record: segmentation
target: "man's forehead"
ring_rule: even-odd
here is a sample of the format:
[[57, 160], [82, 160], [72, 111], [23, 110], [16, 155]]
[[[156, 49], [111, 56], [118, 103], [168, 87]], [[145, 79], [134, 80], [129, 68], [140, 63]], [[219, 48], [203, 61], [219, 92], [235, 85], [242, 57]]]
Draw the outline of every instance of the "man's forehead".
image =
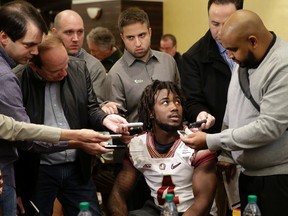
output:
[[155, 99], [159, 98], [161, 100], [163, 98], [168, 98], [169, 96], [178, 97], [178, 95], [170, 90], [168, 89], [160, 89], [159, 91], [158, 89], [155, 95]]
[[77, 27], [74, 25], [70, 25], [72, 26], [67, 26], [62, 28], [62, 31], [66, 32], [69, 31], [76, 31], [74, 32], [80, 31], [84, 31], [84, 27]]

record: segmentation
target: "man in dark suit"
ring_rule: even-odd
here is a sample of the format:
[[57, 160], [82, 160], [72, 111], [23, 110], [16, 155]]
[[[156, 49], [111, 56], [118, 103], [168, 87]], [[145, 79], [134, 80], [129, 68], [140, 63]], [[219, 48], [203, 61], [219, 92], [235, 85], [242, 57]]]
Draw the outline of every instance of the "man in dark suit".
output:
[[[230, 62], [225, 52], [225, 48], [221, 44], [221, 40], [220, 33], [222, 26], [227, 18], [234, 12], [243, 7], [243, 0], [208, 0], [209, 29], [205, 35], [191, 47], [188, 51], [183, 54], [183, 65], [185, 73], [181, 79], [182, 88], [186, 97], [186, 102], [185, 106], [186, 112], [186, 119], [190, 122], [194, 122], [202, 111], [203, 115], [208, 113], [214, 116], [216, 119], [215, 125], [208, 130], [209, 133], [219, 132], [221, 129], [223, 116], [225, 111], [227, 91], [233, 68], [233, 62]], [[200, 118], [205, 120], [205, 117]]]
[[[192, 122], [203, 119], [207, 119], [215, 117], [215, 123], [207, 132], [212, 133], [216, 133], [221, 131], [226, 105], [228, 88], [235, 63], [230, 59], [228, 58], [227, 53], [221, 42], [221, 29], [224, 23], [233, 12], [243, 8], [243, 0], [208, 0], [208, 11], [209, 29], [205, 35], [201, 38], [186, 52], [182, 55], [183, 63], [183, 72], [181, 78], [181, 86], [186, 98], [185, 107], [185, 116], [187, 121]], [[210, 127], [209, 122], [211, 121], [207, 121], [206, 128]], [[218, 210], [222, 211], [221, 206]]]

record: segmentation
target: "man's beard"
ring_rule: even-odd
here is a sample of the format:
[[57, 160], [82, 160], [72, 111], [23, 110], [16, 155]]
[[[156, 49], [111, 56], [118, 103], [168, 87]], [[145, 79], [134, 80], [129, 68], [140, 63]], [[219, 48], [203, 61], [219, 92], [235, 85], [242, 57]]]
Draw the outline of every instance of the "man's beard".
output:
[[256, 65], [257, 67], [258, 63], [254, 55], [251, 51], [248, 51], [248, 54], [245, 60], [243, 60], [240, 64], [241, 67], [251, 68], [255, 68]]
[[157, 120], [159, 119], [155, 119], [155, 122], [159, 128], [167, 132], [176, 132], [178, 130], [182, 129], [182, 120], [179, 124], [179, 125], [176, 126], [163, 123], [159, 121]]

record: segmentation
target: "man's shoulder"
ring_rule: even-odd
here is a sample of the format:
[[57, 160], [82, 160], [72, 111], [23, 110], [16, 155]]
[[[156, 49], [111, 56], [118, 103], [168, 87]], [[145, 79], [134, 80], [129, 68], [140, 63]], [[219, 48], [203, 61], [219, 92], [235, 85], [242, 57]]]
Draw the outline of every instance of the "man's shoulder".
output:
[[210, 31], [209, 31], [197, 41], [184, 53], [183, 52], [183, 56], [189, 55], [190, 56], [203, 54], [207, 54], [207, 52], [212, 41], [213, 40], [214, 40], [211, 35]]
[[164, 52], [161, 52], [157, 50], [151, 50], [153, 55], [157, 58], [160, 59], [172, 59], [174, 58], [170, 55]]
[[146, 144], [147, 133], [143, 133], [143, 134], [135, 136], [136, 137], [133, 137], [129, 145], [130, 149], [130, 150], [135, 149], [142, 148], [147, 145]]
[[72, 66], [72, 67], [77, 65], [78, 66], [84, 66], [86, 65], [86, 61], [83, 59], [71, 56], [69, 56], [69, 60], [68, 65]]
[[0, 76], [5, 76], [9, 75], [8, 76], [12, 74], [11, 72], [11, 68], [10, 67], [4, 59], [0, 57]]
[[121, 56], [110, 69], [108, 74], [110, 74], [110, 75], [118, 73], [124, 70], [124, 65], [128, 66], [128, 64], [125, 60], [123, 56]]

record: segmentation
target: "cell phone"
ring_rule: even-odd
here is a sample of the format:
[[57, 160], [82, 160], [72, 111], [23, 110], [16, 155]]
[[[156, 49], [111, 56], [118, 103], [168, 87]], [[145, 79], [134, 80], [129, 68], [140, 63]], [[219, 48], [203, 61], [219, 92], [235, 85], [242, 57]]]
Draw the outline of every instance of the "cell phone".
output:
[[187, 135], [185, 131], [183, 130], [177, 130], [177, 133], [181, 136], [182, 135], [183, 136]]
[[104, 147], [104, 148], [109, 149], [120, 149], [127, 148], [127, 145], [107, 145], [105, 146]]
[[130, 127], [128, 128], [133, 127], [142, 127], [143, 125], [143, 123], [141, 122], [132, 122], [134, 123], [121, 124], [121, 126], [126, 127]]
[[131, 135], [133, 135], [141, 133], [143, 130], [143, 123], [141, 122], [133, 122], [135, 123], [120, 124], [124, 127], [128, 127], [129, 129], [130, 136]]
[[121, 138], [122, 136], [122, 134], [109, 134], [113, 140], [114, 139]]
[[202, 124], [207, 122], [207, 121], [205, 118], [204, 120], [198, 121], [191, 123], [190, 123], [188, 127], [191, 128], [199, 128]]

